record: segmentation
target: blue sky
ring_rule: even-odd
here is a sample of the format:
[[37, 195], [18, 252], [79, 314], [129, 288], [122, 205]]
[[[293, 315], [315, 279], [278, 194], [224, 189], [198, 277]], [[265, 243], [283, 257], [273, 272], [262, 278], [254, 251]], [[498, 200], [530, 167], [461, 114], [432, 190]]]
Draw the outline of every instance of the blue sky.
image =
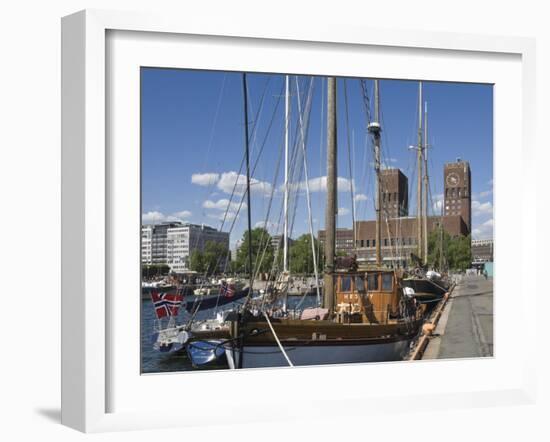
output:
[[[178, 220], [207, 224], [219, 229], [225, 215], [224, 230], [228, 230], [235, 218], [231, 239], [232, 246], [246, 230], [246, 205], [237, 213], [244, 186], [244, 176], [237, 179], [244, 153], [242, 78], [241, 73], [171, 69], [141, 68], [142, 150], [142, 219], [144, 223]], [[432, 213], [440, 213], [444, 163], [461, 159], [470, 162], [472, 174], [473, 238], [492, 238], [493, 210], [492, 180], [493, 170], [493, 90], [491, 85], [423, 82], [424, 98], [428, 107], [429, 170]], [[280, 159], [284, 133], [284, 75], [248, 74], [251, 162], [256, 163], [251, 201], [253, 226], [267, 224], [272, 233], [281, 233], [283, 165]], [[339, 79], [338, 84], [338, 123], [339, 227], [352, 227], [350, 182], [354, 188], [356, 219], [371, 219], [374, 215], [373, 191], [372, 144], [366, 135], [365, 105], [359, 79]], [[416, 214], [416, 175], [415, 152], [408, 147], [416, 143], [418, 114], [418, 81], [382, 80], [380, 84], [383, 164], [387, 167], [399, 167], [409, 178], [409, 215]], [[325, 195], [323, 178], [326, 174], [326, 79], [314, 77], [306, 147], [314, 232], [323, 227]], [[300, 190], [296, 201], [292, 237], [308, 232], [308, 220], [305, 191], [303, 156], [293, 160], [292, 179]], [[291, 77], [292, 99], [291, 150], [295, 144], [298, 132], [298, 95], [306, 102], [310, 77]], [[367, 91], [372, 104], [373, 81], [366, 80]], [[350, 178], [349, 163], [350, 153], [353, 165]], [[236, 193], [230, 198], [236, 181]], [[265, 218], [271, 203], [270, 217]]]

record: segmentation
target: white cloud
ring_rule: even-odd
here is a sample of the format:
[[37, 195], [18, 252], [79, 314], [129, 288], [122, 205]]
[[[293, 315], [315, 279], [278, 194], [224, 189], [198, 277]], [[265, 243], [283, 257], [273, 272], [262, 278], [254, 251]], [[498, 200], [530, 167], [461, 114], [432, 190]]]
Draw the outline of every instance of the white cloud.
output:
[[193, 213], [187, 210], [183, 210], [183, 211], [176, 212], [173, 214], [168, 216], [167, 219], [169, 221], [182, 221], [182, 220], [190, 218], [192, 214]]
[[357, 201], [367, 201], [368, 199], [368, 197], [364, 194], [359, 193], [354, 196], [354, 200]]
[[191, 180], [193, 184], [196, 184], [202, 186], [207, 186], [215, 183], [218, 182], [219, 178], [219, 174], [217, 173], [204, 173], [202, 174], [198, 173], [196, 174], [192, 174], [192, 176]]
[[[230, 195], [234, 189], [236, 195], [243, 195], [246, 190], [246, 175], [238, 174], [234, 171], [222, 173], [217, 184], [217, 188]], [[251, 194], [264, 195], [270, 195], [272, 188], [271, 183], [260, 181], [254, 178], [250, 179]]]
[[[322, 176], [320, 177], [312, 178], [308, 180], [309, 188], [310, 192], [326, 192], [327, 188], [327, 176]], [[338, 191], [351, 191], [351, 180], [343, 177], [337, 177], [337, 183]], [[291, 185], [291, 188], [295, 191], [297, 186], [297, 188], [302, 191], [306, 191], [306, 181], [303, 181], [298, 184]], [[279, 190], [284, 191], [284, 186], [281, 186]]]
[[479, 193], [479, 195], [482, 199], [483, 198], [492, 194], [492, 188], [491, 190], [483, 191]]
[[230, 200], [226, 199], [221, 199], [215, 202], [210, 200], [203, 201], [202, 207], [209, 209], [215, 209], [224, 211], [229, 209], [231, 211], [236, 212], [240, 207], [243, 209], [247, 208], [247, 204], [243, 202], [241, 206], [240, 202], [235, 201], [231, 202]]
[[440, 215], [443, 207], [444, 198], [444, 194], [437, 194], [433, 196], [432, 203], [432, 209], [435, 215]]
[[166, 217], [163, 213], [156, 211], [148, 211], [150, 212], [143, 213], [142, 216], [142, 223], [147, 224], [154, 224], [159, 223], [164, 221]]
[[345, 216], [349, 214], [350, 212], [350, 210], [344, 207], [340, 207], [339, 209], [338, 207], [338, 216]]
[[271, 234], [275, 234], [279, 233], [282, 229], [282, 226], [276, 222], [272, 222], [268, 221], [267, 224], [263, 221], [259, 221], [255, 223], [254, 228], [267, 228], [268, 232]]
[[493, 233], [494, 223], [492, 218], [475, 227], [472, 231], [472, 237], [475, 239], [493, 239]]
[[225, 221], [232, 221], [238, 215], [236, 214], [238, 213], [229, 211], [227, 214], [225, 212], [217, 213], [209, 213], [206, 215], [210, 218], [222, 221], [225, 219]]
[[479, 216], [483, 215], [492, 214], [493, 212], [493, 207], [491, 202], [486, 202], [482, 203], [476, 200], [471, 201], [472, 208], [472, 212], [473, 216]]
[[164, 222], [173, 221], [183, 221], [191, 217], [192, 214], [193, 213], [187, 210], [183, 210], [169, 215], [166, 215], [161, 212], [157, 211], [150, 211], [142, 214], [142, 224], [156, 224]]

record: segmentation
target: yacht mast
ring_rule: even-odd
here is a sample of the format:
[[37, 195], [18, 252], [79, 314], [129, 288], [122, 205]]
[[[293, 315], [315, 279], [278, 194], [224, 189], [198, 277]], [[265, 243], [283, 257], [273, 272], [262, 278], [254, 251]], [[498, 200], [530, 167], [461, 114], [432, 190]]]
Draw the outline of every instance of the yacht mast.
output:
[[379, 114], [379, 80], [374, 80], [374, 96], [375, 100], [374, 107], [374, 121], [369, 124], [368, 131], [374, 136], [375, 162], [376, 184], [375, 206], [376, 214], [376, 229], [375, 236], [376, 258], [376, 262], [377, 266], [381, 266], [382, 262], [381, 251], [381, 208], [380, 204], [381, 196], [380, 169], [381, 160], [380, 159], [380, 136], [381, 128]]
[[288, 160], [290, 124], [290, 86], [289, 75], [285, 75], [285, 158], [284, 181], [284, 218], [283, 241], [283, 270], [286, 274], [288, 271]]
[[250, 169], [249, 146], [248, 114], [247, 93], [247, 86], [246, 73], [243, 73], [242, 80], [243, 85], [244, 125], [244, 131], [246, 159], [246, 187], [247, 199], [248, 233], [248, 257], [249, 279], [249, 291], [247, 299], [251, 297], [253, 289], [254, 270], [252, 267], [252, 240], [251, 217], [251, 207], [250, 200], [251, 202], [250, 189]]
[[424, 115], [424, 144], [423, 148], [424, 166], [424, 193], [423, 216], [423, 257], [424, 259], [423, 263], [427, 265], [428, 257], [428, 230], [427, 226], [428, 210], [429, 188], [428, 165], [427, 155], [428, 141], [428, 131], [427, 108], [427, 102], [425, 102]]
[[337, 199], [337, 136], [336, 113], [336, 78], [330, 76], [327, 80], [327, 189], [327, 200], [325, 226], [325, 264], [324, 287], [324, 307], [332, 314], [334, 307], [334, 277], [333, 273], [335, 269], [335, 239], [337, 208], [336, 197]]
[[423, 149], [422, 144], [422, 82], [419, 82], [418, 116], [418, 133], [417, 156], [417, 233], [417, 251], [418, 255], [423, 262], [424, 258], [423, 255], [422, 228], [422, 168], [423, 170], [422, 163], [423, 158], [422, 149]]

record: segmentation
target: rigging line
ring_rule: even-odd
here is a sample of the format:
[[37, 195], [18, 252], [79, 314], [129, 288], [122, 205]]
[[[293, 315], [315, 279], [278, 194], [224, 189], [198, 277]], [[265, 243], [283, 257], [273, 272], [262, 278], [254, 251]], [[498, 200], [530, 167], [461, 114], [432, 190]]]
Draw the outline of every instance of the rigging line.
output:
[[[253, 290], [252, 249], [252, 232], [251, 227], [250, 184], [249, 138], [248, 127], [248, 94], [246, 77], [246, 73], [243, 73], [242, 78], [243, 86], [244, 128], [245, 134], [244, 132], [246, 159], [247, 190], [246, 191], [247, 197], [248, 239], [249, 242], [248, 247], [248, 254], [249, 276], [250, 279], [249, 284], [249, 288], [245, 303], [245, 307], [252, 294]], [[241, 363], [239, 363], [240, 367]]]
[[[281, 149], [279, 149], [279, 155], [273, 179], [270, 196], [269, 200], [268, 207], [264, 221], [264, 230], [260, 239], [260, 247], [263, 243], [265, 234], [267, 231], [267, 225], [269, 218], [272, 206], [273, 198], [276, 186], [276, 181], [278, 177], [279, 173], [282, 156], [282, 149], [283, 145], [281, 143]], [[268, 239], [265, 243], [264, 250], [262, 254], [262, 257], [258, 263], [259, 254], [257, 255], [255, 265], [255, 280], [261, 267], [265, 254], [267, 250], [267, 246], [271, 243]], [[275, 255], [275, 259], [277, 259], [277, 252]]]
[[344, 94], [345, 108], [346, 128], [347, 138], [348, 160], [350, 183], [351, 205], [352, 222], [353, 236], [353, 247], [355, 251], [357, 248], [357, 235], [355, 221], [355, 215], [354, 192], [354, 185], [352, 168], [351, 145], [350, 137], [349, 116], [348, 96], [347, 87], [347, 82], [344, 77]]
[[[311, 101], [313, 92], [312, 85], [304, 99], [305, 101], [304, 105], [304, 109], [305, 127], [306, 127], [305, 131], [306, 137], [303, 141], [307, 145], [307, 139], [309, 132], [310, 119], [311, 109]], [[298, 198], [296, 198], [294, 206], [294, 210], [292, 222], [292, 230], [293, 232], [295, 217], [296, 219]], [[301, 178], [304, 172], [304, 168], [299, 168], [300, 176], [299, 180], [301, 181]], [[309, 182], [306, 183], [307, 187], [309, 187]], [[302, 156], [302, 158], [305, 154], [305, 149]]]
[[[252, 169], [251, 177], [253, 177], [255, 173], [257, 165], [260, 159], [263, 152], [270, 132], [276, 117], [278, 107], [281, 99], [280, 93], [277, 98], [277, 99], [270, 123], [269, 124], [263, 141], [254, 165]], [[229, 231], [232, 232], [239, 215], [241, 209], [244, 202], [245, 196], [246, 194], [243, 192], [241, 196], [241, 200], [238, 208], [232, 221], [232, 223]], [[240, 174], [244, 161], [244, 156], [241, 164], [241, 168], [237, 177], [234, 184], [231, 195], [230, 202], [231, 202], [235, 192]], [[229, 210], [229, 205], [227, 206], [222, 225], [222, 229], [226, 220], [227, 214]]]
[[204, 164], [203, 165], [203, 171], [206, 167], [207, 163], [207, 159], [209, 156], [213, 142], [215, 130], [217, 126], [218, 119], [224, 92], [227, 76], [227, 72], [225, 72], [223, 77], [222, 84], [220, 90], [216, 109], [209, 139], [209, 142], [207, 146], [207, 151]]
[[276, 341], [278, 346], [290, 367], [294, 366], [283, 347], [272, 325], [268, 316], [264, 311], [263, 313], [264, 317], [265, 317], [273, 336]]
[[[293, 168], [296, 176], [296, 170], [297, 172], [297, 178], [294, 182], [301, 183], [303, 174], [303, 168], [299, 166], [301, 164], [302, 160], [300, 156], [301, 152], [299, 145], [298, 132], [299, 128], [297, 124], [296, 130], [294, 147], [296, 155], [293, 164]], [[296, 190], [293, 194], [294, 198], [292, 201], [293, 209], [293, 213], [292, 220], [290, 226], [290, 232], [293, 233], [294, 226], [297, 212], [297, 207], [299, 199], [300, 193], [300, 186], [296, 186]], [[309, 127], [309, 122], [310, 104], [305, 111], [307, 114], [307, 124]], [[307, 96], [304, 96], [304, 104], [303, 102], [304, 109], [306, 104], [309, 100]], [[306, 133], [308, 131], [306, 128]]]
[[[321, 305], [321, 300], [319, 286], [319, 279], [317, 265], [312, 219], [311, 206], [309, 183], [307, 161], [306, 148], [305, 148], [307, 141], [307, 134], [304, 134], [302, 116], [300, 103], [298, 100], [299, 114], [299, 120], [301, 131], [301, 135], [303, 154], [306, 188], [306, 196], [308, 208], [308, 215], [311, 243], [314, 271], [316, 284], [317, 300], [318, 305]], [[309, 88], [310, 90], [308, 94], [308, 101], [311, 97], [313, 92], [313, 77], [311, 77]], [[299, 95], [299, 84], [296, 76], [296, 86]]]
[[[244, 166], [246, 154], [243, 153], [243, 157], [233, 187], [225, 213], [221, 223], [220, 230], [223, 230], [227, 217], [235, 192], [237, 186]], [[253, 137], [255, 138], [258, 126], [259, 114], [263, 108], [264, 99], [267, 89], [269, 83], [267, 80], [262, 93], [260, 103], [255, 118], [252, 130]], [[274, 119], [279, 100], [278, 100], [276, 104], [275, 110], [270, 123], [267, 130], [266, 136], [262, 145], [262, 150]], [[243, 191], [243, 197], [241, 201], [241, 206], [244, 199], [245, 194]], [[233, 228], [234, 223], [231, 227], [230, 232], [231, 232]], [[237, 212], [235, 219], [237, 218], [238, 214]]]

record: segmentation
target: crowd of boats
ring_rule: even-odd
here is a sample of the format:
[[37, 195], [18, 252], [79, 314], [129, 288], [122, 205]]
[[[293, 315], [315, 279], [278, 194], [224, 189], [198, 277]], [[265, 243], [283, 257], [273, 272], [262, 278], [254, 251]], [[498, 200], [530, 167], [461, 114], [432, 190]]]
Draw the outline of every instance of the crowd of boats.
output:
[[[380, 246], [382, 215], [380, 208], [380, 148], [379, 83], [374, 80], [374, 116], [365, 124], [373, 142], [377, 183], [375, 198], [377, 220], [376, 261], [372, 263], [359, 263], [354, 256], [337, 257], [335, 247], [337, 178], [335, 165], [337, 156], [336, 129], [336, 78], [327, 78], [327, 194], [324, 249], [325, 261], [321, 279], [315, 262], [314, 286], [301, 294], [301, 300], [290, 309], [288, 301], [294, 279], [287, 267], [286, 221], [283, 244], [285, 260], [282, 269], [277, 269], [261, 284], [254, 283], [257, 275], [249, 249], [248, 278], [238, 279], [223, 278], [189, 281], [179, 284], [169, 279], [143, 283], [144, 291], [151, 294], [156, 309], [161, 309], [153, 333], [154, 347], [162, 352], [186, 352], [194, 367], [201, 368], [222, 364], [231, 369], [387, 361], [402, 360], [409, 350], [429, 312], [452, 286], [446, 274], [429, 269], [420, 249], [420, 264], [408, 269], [382, 262]], [[305, 152], [305, 136], [313, 81], [310, 81], [303, 110], [298, 99], [298, 147], [304, 150], [303, 160], [307, 183], [307, 168]], [[242, 74], [246, 165], [249, 160], [246, 74]], [[290, 77], [286, 75], [285, 112], [285, 157], [287, 159]], [[185, 308], [185, 320], [179, 321], [176, 305]], [[247, 166], [247, 195], [250, 196], [250, 171]], [[285, 205], [290, 187], [285, 177]], [[313, 237], [310, 211], [309, 212], [310, 233]], [[419, 153], [423, 145], [419, 134]], [[246, 205], [250, 212], [250, 197]], [[285, 206], [285, 221], [289, 214]], [[311, 249], [315, 261], [316, 250]], [[309, 202], [309, 189], [305, 190]], [[249, 236], [251, 231], [249, 215]]]

